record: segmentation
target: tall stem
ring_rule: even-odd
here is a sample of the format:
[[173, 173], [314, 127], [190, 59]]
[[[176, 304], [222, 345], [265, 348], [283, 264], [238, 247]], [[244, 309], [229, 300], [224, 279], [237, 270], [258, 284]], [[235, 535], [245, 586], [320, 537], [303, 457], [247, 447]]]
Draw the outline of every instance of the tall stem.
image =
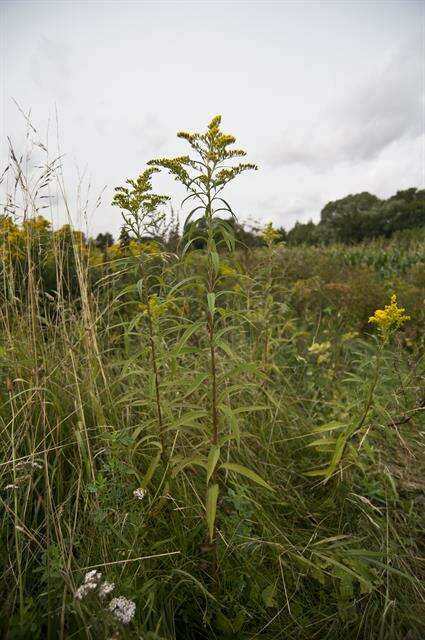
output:
[[377, 356], [376, 364], [372, 381], [370, 386], [368, 395], [363, 414], [357, 427], [357, 430], [361, 429], [366, 419], [372, 404], [375, 389], [378, 381], [381, 361], [382, 352], [385, 345], [385, 341], [382, 341], [379, 348]]
[[[208, 183], [206, 189], [207, 203], [206, 212], [206, 216], [208, 238], [207, 242], [208, 264], [207, 285], [208, 293], [214, 293], [216, 281], [215, 269], [212, 254], [215, 250], [213, 221], [212, 198], [211, 194], [212, 188], [212, 176], [215, 165], [211, 166], [209, 162], [207, 164], [207, 173]], [[217, 400], [216, 358], [214, 340], [214, 320], [213, 313], [209, 309], [207, 326], [209, 338], [210, 360], [211, 392], [211, 407], [212, 429], [212, 444], [218, 444], [218, 423]]]
[[163, 423], [161, 405], [161, 401], [157, 357], [154, 336], [154, 332], [152, 315], [148, 298], [147, 309], [149, 336], [152, 364], [154, 373], [155, 391], [157, 415], [159, 437], [161, 445], [161, 457], [164, 463], [167, 461], [167, 454], [163, 429]]
[[214, 321], [211, 314], [208, 323], [210, 353], [210, 362], [211, 384], [211, 402], [212, 424], [213, 429], [212, 436], [212, 442], [214, 445], [218, 444], [218, 424], [217, 401], [217, 391], [216, 368], [216, 364], [214, 340]]

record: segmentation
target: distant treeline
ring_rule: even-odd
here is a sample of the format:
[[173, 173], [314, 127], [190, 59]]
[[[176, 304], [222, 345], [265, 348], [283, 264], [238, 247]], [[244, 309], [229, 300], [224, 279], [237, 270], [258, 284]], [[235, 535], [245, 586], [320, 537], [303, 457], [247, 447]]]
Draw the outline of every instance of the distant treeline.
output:
[[367, 192], [347, 196], [341, 199], [329, 202], [322, 210], [320, 214], [320, 221], [316, 224], [312, 221], [305, 223], [298, 223], [288, 232], [281, 230], [282, 238], [291, 244], [297, 245], [301, 244], [316, 245], [337, 242], [348, 244], [353, 244], [381, 237], [389, 238], [396, 232], [417, 228], [425, 226], [425, 191], [414, 188], [400, 191], [386, 200], [381, 199]]

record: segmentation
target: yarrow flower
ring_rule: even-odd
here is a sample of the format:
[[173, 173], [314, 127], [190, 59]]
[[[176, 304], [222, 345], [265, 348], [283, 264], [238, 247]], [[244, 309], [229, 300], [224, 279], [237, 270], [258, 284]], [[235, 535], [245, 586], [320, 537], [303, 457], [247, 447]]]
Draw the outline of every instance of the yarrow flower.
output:
[[106, 581], [101, 584], [101, 585], [99, 589], [99, 596], [102, 600], [103, 599], [110, 593], [115, 589], [115, 584]]
[[16, 465], [16, 469], [29, 468], [40, 469], [44, 468], [41, 466], [43, 465], [38, 462], [30, 460], [25, 460], [18, 462]]
[[80, 600], [80, 601], [86, 597], [90, 591], [94, 591], [97, 587], [97, 583], [92, 582], [88, 582], [80, 586], [76, 591], [74, 595], [75, 599]]
[[402, 326], [406, 321], [410, 320], [410, 316], [404, 314], [406, 308], [398, 307], [396, 294], [392, 294], [390, 304], [385, 306], [385, 309], [377, 309], [374, 314], [375, 315], [369, 317], [369, 323], [375, 324], [382, 333], [386, 335], [392, 330], [396, 330]]
[[74, 595], [75, 599], [80, 600], [80, 601], [87, 596], [89, 592], [94, 591], [98, 588], [102, 575], [101, 573], [95, 570], [93, 570], [85, 574], [84, 582], [76, 591]]
[[20, 487], [16, 484], [9, 484], [4, 487], [4, 490], [11, 491], [17, 490]]
[[133, 496], [138, 499], [141, 500], [143, 500], [147, 493], [147, 490], [141, 487], [140, 487], [133, 491]]
[[89, 572], [85, 574], [84, 582], [87, 584], [93, 582], [97, 583], [101, 580], [102, 574], [102, 573], [94, 569]]
[[113, 598], [109, 604], [108, 608], [115, 618], [123, 624], [127, 624], [131, 622], [135, 614], [136, 604], [132, 601], [122, 596], [117, 598]]

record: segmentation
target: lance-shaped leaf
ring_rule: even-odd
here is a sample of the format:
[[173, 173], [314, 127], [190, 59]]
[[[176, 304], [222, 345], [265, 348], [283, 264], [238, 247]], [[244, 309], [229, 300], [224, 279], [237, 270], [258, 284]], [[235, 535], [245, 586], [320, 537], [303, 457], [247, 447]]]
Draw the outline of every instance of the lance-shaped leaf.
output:
[[207, 485], [209, 482], [211, 477], [214, 472], [217, 463], [220, 455], [220, 447], [217, 445], [212, 445], [208, 456], [207, 465]]
[[214, 527], [215, 523], [217, 502], [218, 496], [219, 488], [218, 484], [214, 484], [209, 486], [207, 494], [206, 509], [206, 517], [210, 540], [212, 543], [214, 535]]
[[255, 472], [242, 465], [234, 463], [223, 463], [219, 468], [234, 472], [244, 476], [250, 479], [258, 484], [263, 487], [271, 491], [275, 490], [259, 475]]

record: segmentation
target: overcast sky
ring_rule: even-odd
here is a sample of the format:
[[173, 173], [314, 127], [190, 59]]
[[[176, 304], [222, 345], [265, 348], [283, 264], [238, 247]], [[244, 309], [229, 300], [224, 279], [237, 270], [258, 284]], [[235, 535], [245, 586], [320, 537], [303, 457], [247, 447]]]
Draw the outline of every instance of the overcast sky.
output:
[[[383, 198], [410, 186], [424, 187], [425, 172], [424, 99], [425, 4], [421, 1], [325, 2], [231, 2], [207, 1], [105, 2], [19, 2], [1, 2], [1, 159], [3, 164], [7, 152], [6, 135], [10, 135], [19, 151], [26, 126], [12, 99], [27, 111], [44, 141], [48, 132], [53, 156], [55, 149], [55, 109], [59, 118], [59, 133], [68, 191], [76, 223], [75, 198], [79, 176], [92, 185], [90, 199], [93, 204], [104, 187], [101, 205], [90, 214], [90, 232], [110, 230], [117, 235], [120, 223], [119, 211], [109, 205], [114, 187], [139, 174], [151, 157], [185, 154], [185, 143], [174, 136], [178, 130], [201, 131], [213, 115], [221, 113], [224, 131], [234, 134], [260, 171], [241, 176], [228, 195], [241, 219], [249, 218], [290, 228], [297, 221], [316, 220], [325, 203], [351, 193], [367, 190]], [[170, 194], [177, 209], [183, 195], [168, 175], [155, 180], [155, 190]], [[66, 221], [64, 211], [57, 211], [58, 222]]]

